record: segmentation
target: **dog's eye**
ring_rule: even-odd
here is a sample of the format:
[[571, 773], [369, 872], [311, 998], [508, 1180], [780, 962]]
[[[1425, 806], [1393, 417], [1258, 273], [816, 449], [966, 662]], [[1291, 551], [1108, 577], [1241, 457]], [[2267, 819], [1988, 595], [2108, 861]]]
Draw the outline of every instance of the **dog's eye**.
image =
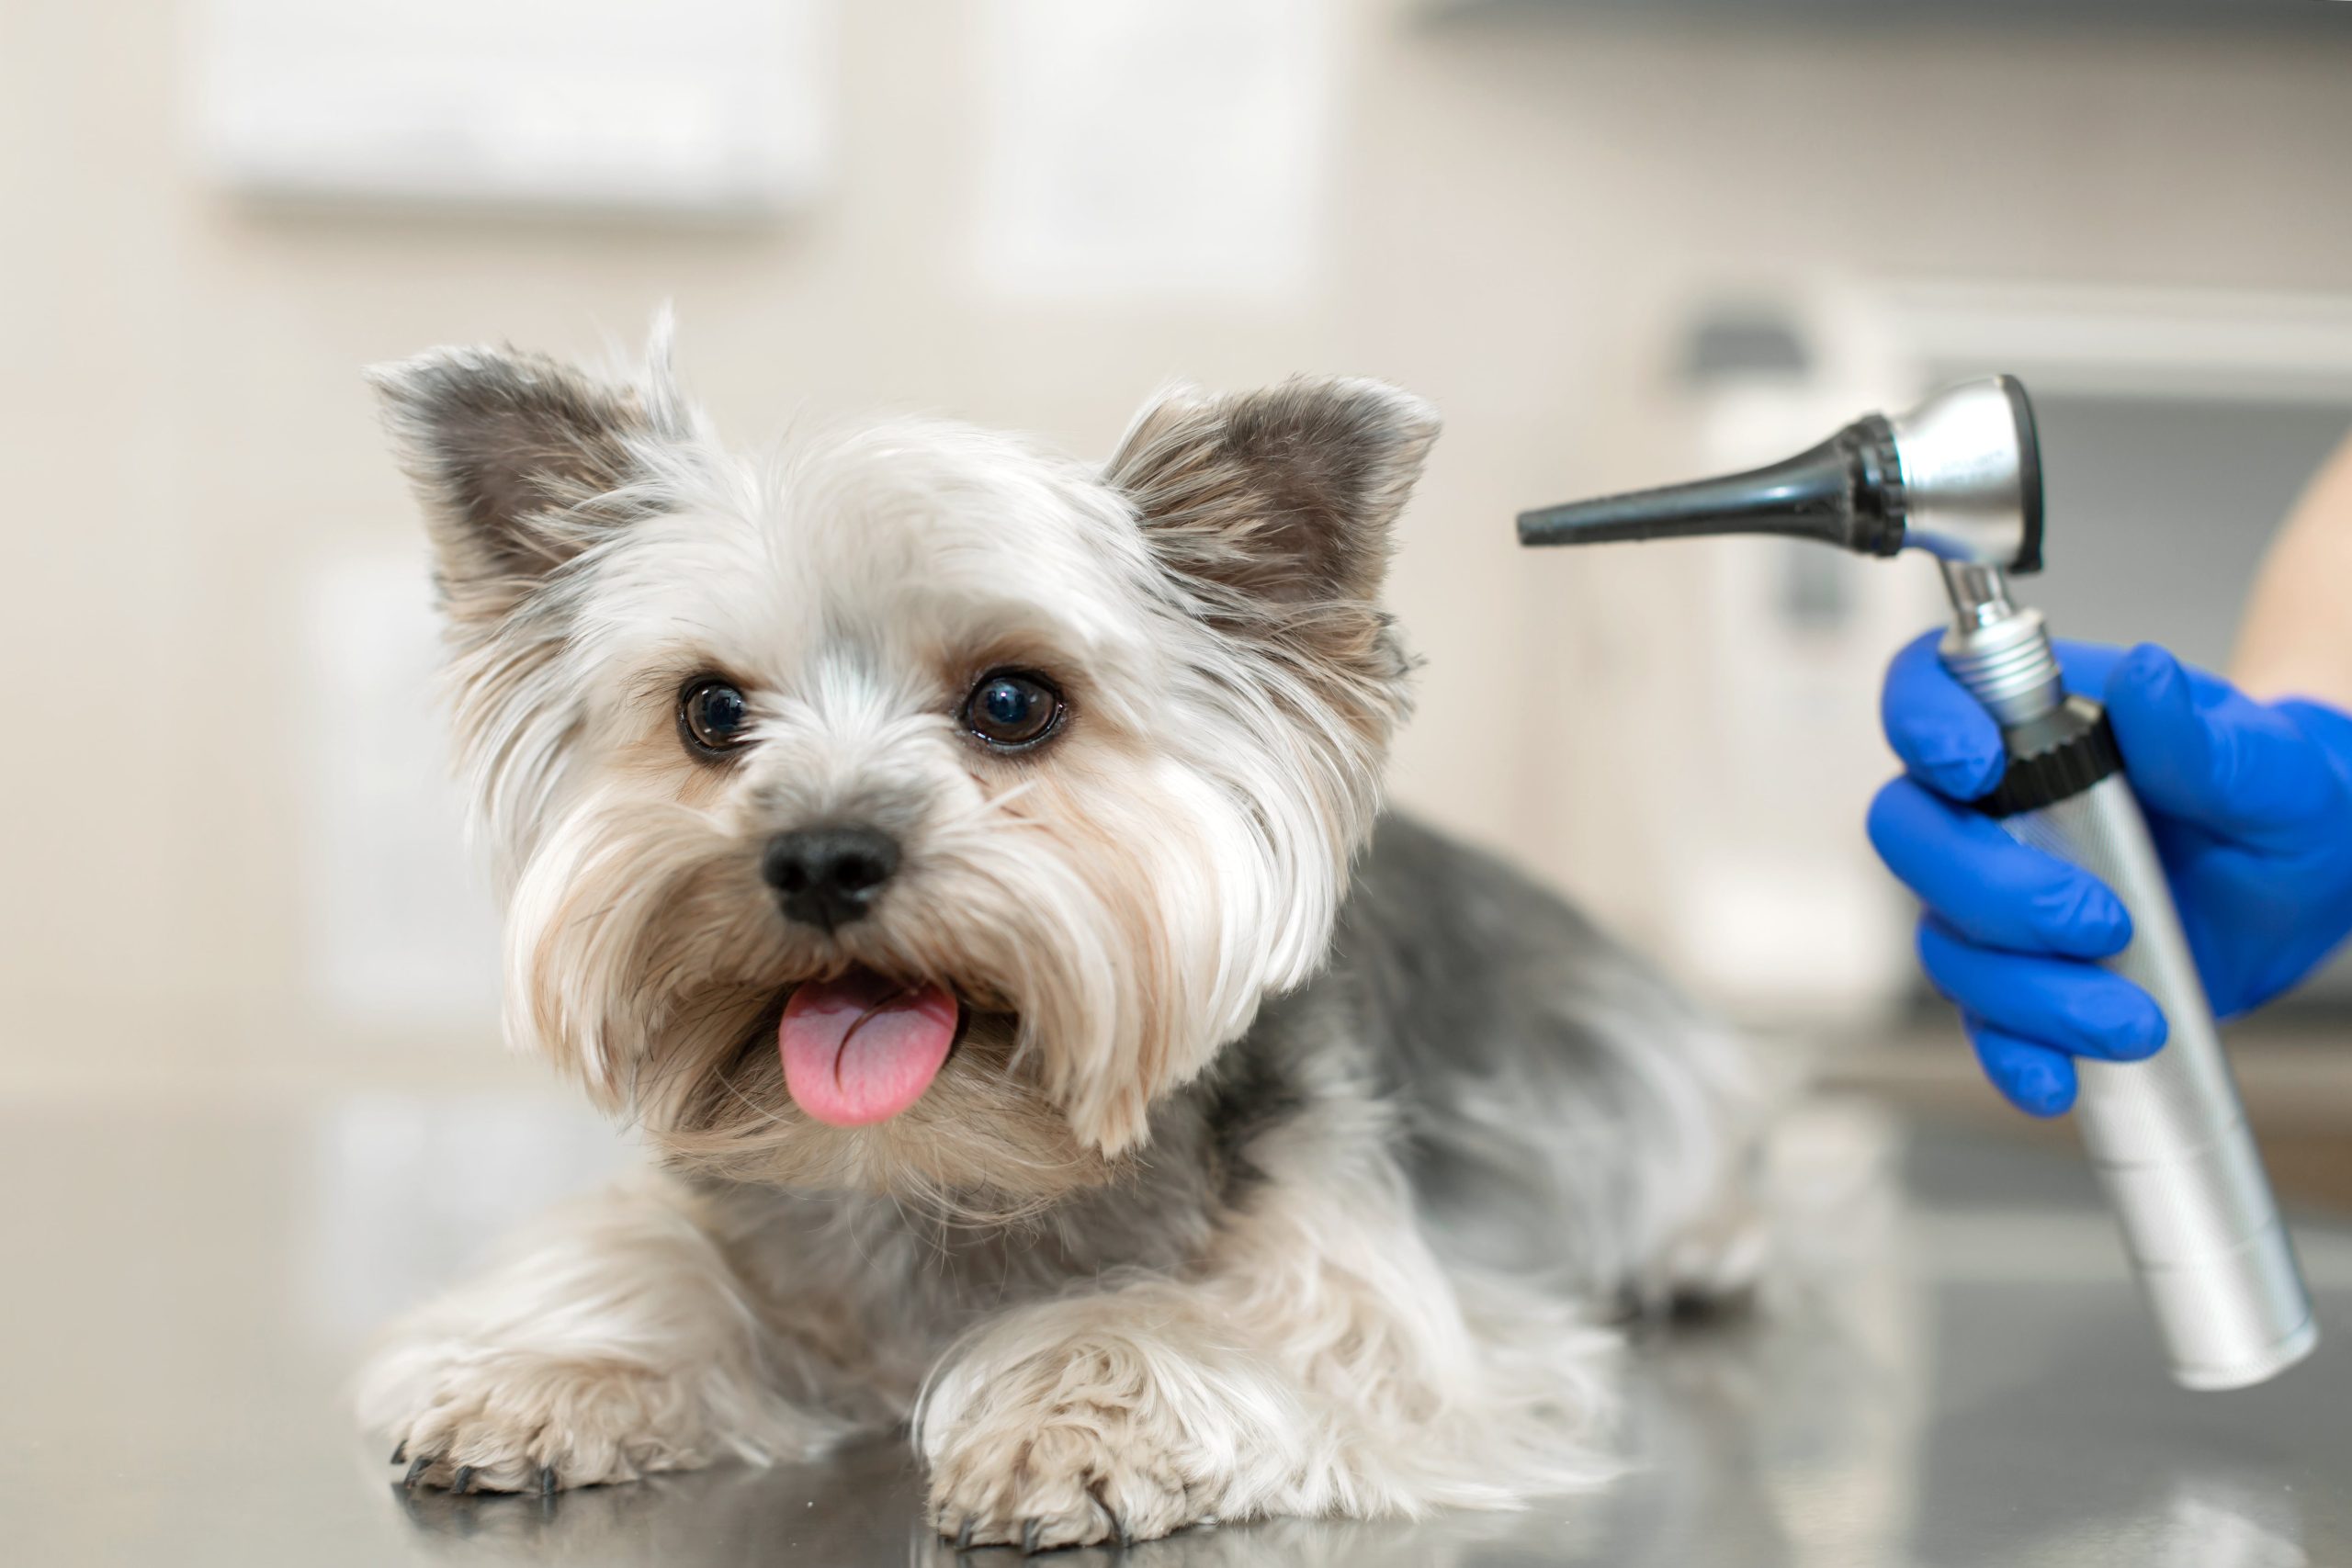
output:
[[1042, 676], [1031, 671], [1000, 670], [984, 676], [968, 695], [961, 716], [967, 728], [977, 737], [998, 750], [1021, 750], [1040, 742], [1058, 727], [1065, 710], [1060, 692]]
[[703, 755], [716, 755], [742, 745], [749, 716], [742, 692], [724, 680], [704, 677], [689, 683], [681, 694], [678, 717], [681, 733], [690, 749]]

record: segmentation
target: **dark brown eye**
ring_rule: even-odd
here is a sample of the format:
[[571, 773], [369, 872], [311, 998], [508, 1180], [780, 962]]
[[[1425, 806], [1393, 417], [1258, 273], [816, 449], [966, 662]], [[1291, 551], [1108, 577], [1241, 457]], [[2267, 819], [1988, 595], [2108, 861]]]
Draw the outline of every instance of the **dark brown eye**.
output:
[[678, 720], [681, 735], [691, 750], [707, 757], [725, 753], [744, 743], [750, 715], [741, 691], [723, 680], [706, 677], [688, 683], [680, 695]]
[[962, 714], [963, 724], [978, 738], [997, 750], [1016, 750], [1035, 745], [1056, 730], [1066, 711], [1060, 692], [1049, 682], [1036, 672], [1001, 669], [983, 677], [967, 696]]

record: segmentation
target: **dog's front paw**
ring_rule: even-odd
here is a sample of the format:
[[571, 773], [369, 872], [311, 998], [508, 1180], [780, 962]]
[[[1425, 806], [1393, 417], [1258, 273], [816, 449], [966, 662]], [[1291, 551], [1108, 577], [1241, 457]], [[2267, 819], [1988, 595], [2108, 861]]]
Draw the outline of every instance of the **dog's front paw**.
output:
[[930, 1502], [936, 1528], [962, 1546], [1012, 1544], [1029, 1550], [1159, 1538], [1221, 1513], [1250, 1510], [1236, 1488], [1238, 1460], [1256, 1447], [1228, 1400], [1217, 1396], [1238, 1382], [1194, 1359], [1166, 1330], [1140, 1335], [1115, 1304], [1072, 1301], [1016, 1316], [974, 1344], [935, 1376], [918, 1412], [916, 1439], [932, 1470]]
[[393, 1456], [407, 1486], [434, 1485], [461, 1493], [474, 1491], [540, 1492], [636, 1479], [650, 1472], [698, 1467], [712, 1458], [708, 1426], [693, 1393], [674, 1376], [625, 1363], [519, 1354], [452, 1354], [429, 1369], [409, 1368], [405, 1376], [378, 1379], [368, 1404], [397, 1442]]
[[1193, 1489], [1176, 1453], [1149, 1431], [1152, 1413], [1046, 1401], [1020, 1409], [1011, 1399], [956, 1433], [933, 1457], [931, 1504], [938, 1529], [962, 1547], [1011, 1543], [1029, 1551], [1112, 1540], [1123, 1544], [1169, 1534], [1204, 1517], [1193, 1504]]

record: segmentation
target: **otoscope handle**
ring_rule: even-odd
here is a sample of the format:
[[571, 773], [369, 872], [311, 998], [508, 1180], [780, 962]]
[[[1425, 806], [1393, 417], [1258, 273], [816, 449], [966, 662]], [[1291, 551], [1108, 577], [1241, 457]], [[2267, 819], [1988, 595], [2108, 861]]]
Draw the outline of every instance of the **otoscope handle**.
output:
[[2123, 1063], [2078, 1058], [2077, 1119], [2086, 1149], [2120, 1223], [2129, 1258], [2154, 1315], [2176, 1381], [2193, 1389], [2228, 1389], [2261, 1382], [2302, 1358], [2317, 1342], [2316, 1322], [2145, 819], [2098, 705], [2064, 694], [2040, 614], [2011, 604], [2000, 573], [1947, 566], [1946, 576], [1960, 618], [1939, 650], [1948, 668], [1996, 716], [2010, 757], [2006, 775], [1986, 804], [2012, 838], [2091, 872], [2130, 912], [2132, 940], [2107, 966], [2143, 987], [2165, 1012], [2167, 1043], [2146, 1061]]
[[2122, 773], [2114, 773], [2073, 797], [2002, 819], [2011, 837], [2092, 872], [2131, 912], [2132, 939], [2108, 965], [2154, 997], [2169, 1024], [2165, 1045], [2144, 1062], [2110, 1062], [2077, 1057], [2077, 1119], [2086, 1149], [2117, 1214], [2131, 1261], [2154, 1315], [2177, 1381], [2192, 1389], [2226, 1389], [2259, 1382], [2302, 1358], [2317, 1342], [2316, 1321], [2143, 814]]

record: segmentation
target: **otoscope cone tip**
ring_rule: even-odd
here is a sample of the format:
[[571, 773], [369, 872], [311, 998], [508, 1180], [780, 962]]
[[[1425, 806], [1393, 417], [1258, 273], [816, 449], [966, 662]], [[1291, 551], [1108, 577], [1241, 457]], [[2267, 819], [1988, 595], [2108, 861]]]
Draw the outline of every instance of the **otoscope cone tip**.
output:
[[1900, 488], [1883, 419], [1859, 422], [1823, 445], [1777, 464], [1743, 473], [1529, 511], [1517, 519], [1522, 545], [1581, 544], [1742, 534], [1762, 534], [1805, 538], [1866, 553], [1892, 553], [1901, 541]]

